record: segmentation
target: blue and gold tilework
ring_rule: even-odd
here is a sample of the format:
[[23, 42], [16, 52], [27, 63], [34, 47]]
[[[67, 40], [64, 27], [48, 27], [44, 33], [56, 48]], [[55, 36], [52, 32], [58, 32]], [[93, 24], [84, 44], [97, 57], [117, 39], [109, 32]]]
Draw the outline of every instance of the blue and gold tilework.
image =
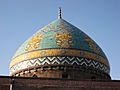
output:
[[79, 29], [66, 21], [62, 19], [58, 19], [54, 21], [36, 32], [35, 34], [22, 44], [20, 48], [16, 51], [15, 55], [14, 55], [12, 60], [10, 66], [11, 67], [21, 62], [29, 59], [45, 57], [52, 56], [58, 56], [62, 55], [69, 56], [75, 56], [80, 57], [89, 58], [93, 60], [101, 63], [109, 67], [109, 63], [104, 53], [100, 47], [87, 35]]

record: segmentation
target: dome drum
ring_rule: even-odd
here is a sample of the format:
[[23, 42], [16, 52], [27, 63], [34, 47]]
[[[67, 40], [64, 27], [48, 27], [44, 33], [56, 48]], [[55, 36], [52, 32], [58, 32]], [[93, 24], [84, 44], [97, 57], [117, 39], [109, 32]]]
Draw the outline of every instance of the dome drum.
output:
[[41, 77], [48, 78], [58, 78], [73, 79], [80, 79], [78, 80], [82, 79], [80, 80], [87, 79], [92, 79], [92, 77], [96, 77], [94, 79], [98, 80], [101, 79], [111, 79], [108, 74], [107, 74], [103, 72], [100, 72], [102, 71], [96, 69], [96, 71], [93, 67], [89, 67], [77, 65], [43, 65], [45, 66], [34, 67], [28, 68], [22, 71], [20, 71], [13, 75], [13, 76], [18, 77], [32, 77], [37, 76], [35, 77], [39, 77], [43, 78]]
[[[42, 73], [46, 73], [43, 71], [47, 71], [48, 74], [49, 72], [48, 71], [53, 72], [52, 75], [45, 76], [43, 77], [47, 77], [51, 78], [49, 77], [53, 75], [55, 79], [56, 78], [61, 78], [62, 74], [63, 73], [58, 73], [60, 74], [56, 77], [56, 72], [55, 72], [52, 70], [57, 70], [57, 72], [61, 72], [62, 69], [64, 73], [65, 67], [68, 71], [72, 70], [72, 74], [75, 74], [77, 70], [77, 74], [79, 75], [79, 77], [77, 76], [77, 78], [81, 79], [81, 74], [81, 70], [83, 71], [82, 73], [85, 73], [87, 77], [87, 73], [89, 73], [89, 77], [93, 75], [97, 78], [96, 74], [100, 74], [98, 75], [103, 78], [102, 75], [105, 76], [106, 74], [108, 79], [109, 78], [107, 74], [109, 72], [109, 68], [106, 66], [100, 63], [95, 61], [96, 60], [86, 59], [88, 58], [79, 57], [63, 56], [56, 56], [58, 57], [52, 56], [54, 57], [45, 57], [29, 60], [28, 60], [21, 62], [15, 66], [14, 65], [11, 69], [12, 76], [22, 76], [31, 77], [34, 73], [38, 72], [37, 75], [37, 77], [42, 77], [41, 74], [41, 70], [42, 72]], [[70, 76], [69, 78], [73, 79], [75, 77]], [[23, 73], [24, 71], [24, 75]], [[24, 68], [21, 68], [22, 67]], [[18, 72], [15, 72], [16, 71]], [[45, 74], [42, 74], [43, 75]], [[83, 75], [82, 76], [83, 78]], [[59, 76], [61, 77], [58, 77]]]

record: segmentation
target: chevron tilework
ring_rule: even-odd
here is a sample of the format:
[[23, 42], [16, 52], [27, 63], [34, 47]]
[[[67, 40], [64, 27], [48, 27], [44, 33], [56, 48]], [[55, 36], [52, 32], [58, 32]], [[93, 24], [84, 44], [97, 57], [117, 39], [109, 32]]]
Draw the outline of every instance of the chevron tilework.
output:
[[106, 72], [104, 73], [109, 73], [110, 70], [109, 67], [105, 66], [105, 65], [94, 60], [89, 59], [80, 57], [71, 57], [65, 56], [67, 57], [63, 56], [58, 56], [56, 57], [45, 57], [39, 58], [28, 60], [18, 63], [12, 67], [11, 66], [10, 71], [11, 75], [12, 73], [16, 73], [16, 71], [17, 71], [29, 68], [34, 66], [35, 67], [36, 66], [47, 65], [45, 64], [50, 65], [59, 65], [57, 64], [62, 65], [66, 65], [64, 64], [71, 65], [75, 65], [73, 64], [78, 65], [82, 65], [80, 66], [84, 65], [88, 67], [92, 67], [99, 70]]

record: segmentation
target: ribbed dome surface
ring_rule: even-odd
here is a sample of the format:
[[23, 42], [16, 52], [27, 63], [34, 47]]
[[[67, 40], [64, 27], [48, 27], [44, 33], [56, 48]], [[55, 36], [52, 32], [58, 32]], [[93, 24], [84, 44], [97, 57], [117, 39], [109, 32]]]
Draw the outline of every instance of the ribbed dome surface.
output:
[[[13, 57], [13, 58], [10, 65], [10, 70], [11, 74], [26, 68], [31, 67], [30, 62], [26, 62], [34, 59], [32, 62], [39, 58], [39, 63], [38, 61], [37, 66], [46, 64], [53, 64], [51, 63], [47, 63], [50, 61], [46, 61], [43, 63], [40, 59], [40, 58], [51, 57], [51, 56], [58, 57], [66, 56], [71, 57], [84, 57], [92, 60], [94, 64], [94, 65], [98, 63], [100, 64], [96, 67], [94, 68], [97, 68], [104, 72], [109, 74], [110, 69], [108, 61], [104, 53], [98, 45], [87, 35], [79, 29], [66, 21], [62, 19], [58, 19], [39, 30], [31, 37], [21, 45], [19, 49], [18, 49]], [[71, 64], [75, 63], [80, 64], [76, 60], [73, 60], [73, 63], [68, 63]], [[59, 64], [59, 62], [55, 60], [52, 60], [58, 64]], [[34, 65], [32, 65], [32, 67], [36, 66], [36, 64]], [[24, 61], [24, 65], [23, 67], [23, 63]], [[64, 64], [63, 62], [62, 64]]]

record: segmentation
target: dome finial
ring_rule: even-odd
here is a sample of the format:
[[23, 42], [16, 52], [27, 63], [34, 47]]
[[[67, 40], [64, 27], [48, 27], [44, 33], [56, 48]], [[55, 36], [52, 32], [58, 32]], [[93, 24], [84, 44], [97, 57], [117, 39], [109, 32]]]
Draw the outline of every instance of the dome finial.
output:
[[61, 7], [59, 7], [58, 12], [58, 19], [61, 19], [62, 18], [61, 13]]

